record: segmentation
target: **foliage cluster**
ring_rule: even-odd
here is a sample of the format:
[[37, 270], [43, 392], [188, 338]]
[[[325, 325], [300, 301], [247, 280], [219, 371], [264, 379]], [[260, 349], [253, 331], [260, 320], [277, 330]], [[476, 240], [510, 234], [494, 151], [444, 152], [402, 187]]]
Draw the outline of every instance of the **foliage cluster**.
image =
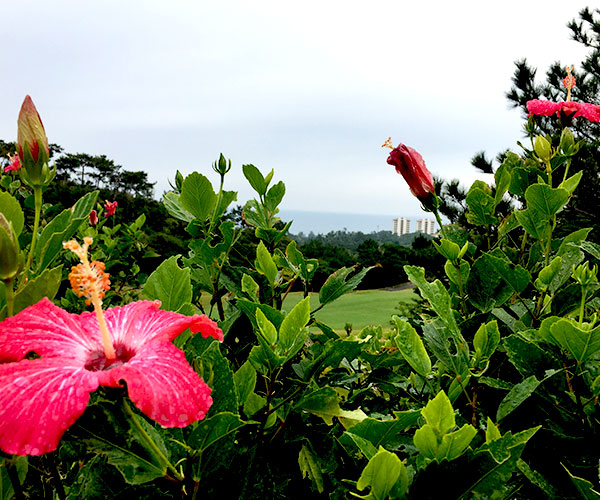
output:
[[[316, 498], [415, 499], [438, 498], [481, 498], [597, 498], [600, 421], [600, 324], [599, 245], [587, 240], [592, 228], [562, 229], [559, 220], [575, 199], [584, 172], [571, 168], [587, 148], [566, 126], [557, 135], [541, 133], [533, 119], [528, 123], [531, 145], [520, 154], [508, 153], [494, 173], [494, 187], [477, 180], [466, 193], [464, 216], [468, 226], [448, 225], [434, 247], [444, 261], [444, 279], [429, 280], [422, 265], [406, 265], [403, 269], [426, 303], [419, 316], [393, 316], [394, 328], [375, 326], [341, 335], [314, 318], [316, 313], [358, 286], [370, 268], [340, 267], [319, 288], [319, 305], [312, 307], [308, 296], [320, 262], [285, 237], [290, 228], [276, 217], [286, 186], [250, 164], [241, 167], [256, 196], [244, 205], [242, 216], [257, 240], [254, 252], [244, 255], [236, 248], [246, 232], [225, 214], [238, 195], [223, 188], [231, 165], [222, 155], [213, 165], [218, 181], [216, 186], [200, 172], [176, 176], [174, 189], [162, 198], [169, 215], [182, 222], [190, 237], [187, 252], [167, 258], [141, 283], [143, 298], [161, 301], [162, 308], [188, 315], [202, 310], [218, 321], [226, 337], [223, 343], [184, 333], [174, 341], [191, 365], [213, 390], [213, 404], [206, 418], [181, 429], [160, 427], [126, 404], [125, 389], [97, 391], [83, 416], [68, 430], [56, 452], [40, 457], [1, 456], [0, 489], [4, 498], [42, 497], [75, 498]], [[89, 233], [89, 212], [96, 207], [97, 191], [84, 195], [76, 204], [39, 225], [41, 197], [36, 195], [33, 228], [26, 221], [16, 179], [4, 178], [0, 195], [2, 269], [1, 312], [9, 316], [47, 296], [62, 301], [62, 240]], [[110, 269], [123, 255], [111, 252], [106, 241], [98, 247]], [[283, 305], [287, 295], [297, 285], [305, 297], [288, 310]], [[509, 196], [519, 204], [507, 215], [502, 207]], [[368, 245], [361, 250], [365, 259], [371, 254]], [[110, 241], [127, 237], [112, 233]]]

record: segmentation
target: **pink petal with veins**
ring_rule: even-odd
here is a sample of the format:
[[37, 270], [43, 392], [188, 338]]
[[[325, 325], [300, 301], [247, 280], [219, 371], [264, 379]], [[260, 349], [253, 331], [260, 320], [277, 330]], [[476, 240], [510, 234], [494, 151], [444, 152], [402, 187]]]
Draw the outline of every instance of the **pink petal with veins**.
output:
[[87, 371], [76, 363], [64, 359], [49, 358], [45, 359], [25, 360], [16, 363], [0, 364], [0, 448], [7, 453], [21, 455], [40, 455], [55, 450], [63, 434], [85, 410], [91, 393], [98, 387], [98, 377], [96, 373]]

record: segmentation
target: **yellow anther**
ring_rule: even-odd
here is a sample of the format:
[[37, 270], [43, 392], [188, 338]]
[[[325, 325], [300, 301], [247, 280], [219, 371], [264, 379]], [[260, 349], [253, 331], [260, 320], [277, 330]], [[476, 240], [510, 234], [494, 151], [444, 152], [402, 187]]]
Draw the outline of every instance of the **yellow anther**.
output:
[[391, 141], [391, 137], [389, 137], [384, 143], [381, 147], [389, 148], [393, 150], [394, 148], [394, 147]]

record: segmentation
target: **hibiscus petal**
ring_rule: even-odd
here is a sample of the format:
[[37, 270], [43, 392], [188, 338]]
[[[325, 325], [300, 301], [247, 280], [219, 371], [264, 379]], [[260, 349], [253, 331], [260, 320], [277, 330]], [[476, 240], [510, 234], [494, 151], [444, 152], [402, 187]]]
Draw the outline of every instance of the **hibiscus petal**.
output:
[[171, 341], [189, 327], [193, 333], [200, 332], [203, 337], [211, 336], [219, 340], [223, 340], [223, 335], [217, 324], [205, 315], [187, 316], [177, 313], [159, 309], [160, 301], [139, 301], [120, 307], [115, 307], [105, 311], [108, 328], [116, 344], [122, 344], [135, 351], [145, 343], [155, 340]]
[[32, 351], [41, 356], [68, 358], [80, 360], [86, 360], [88, 352], [102, 350], [101, 336], [96, 322], [95, 329], [83, 328], [82, 324], [88, 324], [90, 315], [95, 317], [93, 313], [84, 313], [80, 315], [71, 314], [56, 306], [48, 299], [44, 298], [36, 304], [25, 309], [14, 316], [7, 319], [0, 323], [0, 361], [19, 361], [24, 358], [26, 354]]
[[189, 365], [182, 351], [169, 342], [152, 342], [145, 345], [128, 362], [105, 371], [98, 372], [101, 385], [116, 387], [121, 385], [120, 381], [125, 380], [130, 398], [143, 413], [165, 427], [184, 427], [204, 417], [212, 403], [211, 390]]
[[550, 116], [558, 112], [561, 108], [561, 103], [554, 102], [545, 100], [540, 100], [537, 99], [528, 101], [526, 105], [530, 115]]
[[26, 455], [40, 455], [55, 450], [63, 434], [85, 410], [89, 399], [89, 394], [98, 387], [97, 375], [84, 369], [83, 366], [68, 360], [53, 358], [26, 360], [15, 363], [0, 364], [0, 449], [9, 454]]

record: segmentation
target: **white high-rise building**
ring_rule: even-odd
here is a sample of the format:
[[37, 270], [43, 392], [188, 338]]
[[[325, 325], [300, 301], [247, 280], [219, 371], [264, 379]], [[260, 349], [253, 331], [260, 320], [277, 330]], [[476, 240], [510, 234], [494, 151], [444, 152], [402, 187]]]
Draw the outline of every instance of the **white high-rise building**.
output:
[[432, 235], [436, 232], [436, 222], [431, 219], [420, 219], [416, 221], [416, 231]]
[[392, 233], [398, 235], [402, 235], [410, 233], [410, 219], [403, 217], [393, 218], [393, 226]]

